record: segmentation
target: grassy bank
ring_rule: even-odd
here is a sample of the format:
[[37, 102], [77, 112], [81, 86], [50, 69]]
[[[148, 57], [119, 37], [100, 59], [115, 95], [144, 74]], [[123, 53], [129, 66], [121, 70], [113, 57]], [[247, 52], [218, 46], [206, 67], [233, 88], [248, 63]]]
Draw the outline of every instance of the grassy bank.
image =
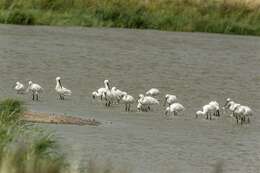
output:
[[202, 32], [237, 34], [250, 35], [260, 35], [260, 6], [257, 1], [239, 0], [0, 0], [0, 22], [9, 24], [40, 25], [84, 26], [105, 27], [112, 27], [152, 29], [175, 31]]

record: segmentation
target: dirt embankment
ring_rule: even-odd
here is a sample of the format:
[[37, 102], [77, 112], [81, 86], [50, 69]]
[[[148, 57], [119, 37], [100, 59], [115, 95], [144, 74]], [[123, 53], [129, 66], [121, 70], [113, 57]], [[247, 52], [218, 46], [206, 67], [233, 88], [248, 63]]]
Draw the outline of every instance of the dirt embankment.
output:
[[47, 123], [58, 124], [62, 124], [81, 125], [89, 125], [96, 126], [100, 124], [101, 123], [97, 121], [93, 118], [83, 118], [75, 116], [70, 116], [54, 114], [49, 113], [37, 112], [25, 112], [23, 118], [22, 118], [24, 121], [38, 123]]

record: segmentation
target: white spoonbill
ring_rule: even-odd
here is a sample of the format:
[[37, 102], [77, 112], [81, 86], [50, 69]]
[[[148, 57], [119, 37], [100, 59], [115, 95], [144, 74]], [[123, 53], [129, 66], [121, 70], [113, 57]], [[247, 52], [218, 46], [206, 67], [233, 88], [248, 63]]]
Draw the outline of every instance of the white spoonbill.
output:
[[141, 108], [145, 110], [146, 111], [150, 110], [150, 106], [153, 105], [159, 105], [159, 101], [156, 99], [150, 96], [145, 96], [142, 94], [140, 94], [139, 97], [138, 103], [142, 104], [141, 105]]
[[122, 100], [125, 105], [125, 111], [128, 111], [129, 113], [131, 105], [135, 102], [135, 100], [133, 96], [126, 94], [122, 97]]
[[32, 93], [32, 100], [39, 100], [39, 92], [40, 94], [43, 90], [43, 88], [38, 84], [34, 83], [31, 81], [28, 82], [29, 85], [26, 91], [28, 92], [31, 91]]
[[106, 102], [106, 104], [104, 104], [108, 107], [111, 106], [113, 102], [115, 99], [115, 98], [112, 92], [111, 93], [110, 84], [109, 80], [105, 80], [104, 82], [106, 90], [104, 93], [105, 98]]
[[93, 95], [94, 91], [92, 94], [93, 99], [97, 98], [95, 97], [100, 97], [100, 98], [102, 101], [105, 95], [103, 94], [106, 92], [106, 88], [104, 87], [100, 87], [102, 88], [99, 88], [96, 92], [94, 96]]
[[101, 97], [101, 101], [102, 99], [102, 94], [96, 91], [92, 92], [92, 98], [95, 99], [97, 97]]
[[59, 96], [60, 100], [64, 100], [65, 98], [65, 96], [70, 96], [72, 94], [71, 90], [68, 89], [62, 86], [61, 82], [61, 78], [60, 77], [56, 77], [56, 85], [55, 89]]
[[115, 102], [116, 100], [117, 105], [119, 103], [121, 98], [126, 94], [127, 94], [127, 93], [120, 90], [115, 87], [112, 87], [111, 91], [113, 95], [114, 99]]
[[205, 105], [204, 105], [202, 109], [202, 111], [197, 111], [196, 114], [196, 118], [198, 118], [198, 116], [205, 116], [207, 120], [209, 117], [211, 121], [212, 117], [212, 113], [214, 113], [215, 109], [216, 111], [215, 107], [209, 104]]
[[25, 90], [25, 86], [23, 84], [18, 81], [17, 81], [15, 86], [14, 89], [16, 90], [17, 94], [23, 94]]
[[155, 96], [159, 95], [160, 92], [159, 89], [155, 88], [152, 88], [146, 92], [146, 95]]
[[167, 116], [169, 114], [170, 117], [173, 112], [173, 116], [175, 116], [184, 111], [185, 110], [184, 106], [179, 103], [174, 103], [172, 104], [166, 108], [165, 112], [165, 116]]
[[240, 119], [242, 125], [246, 120], [246, 116], [247, 118], [248, 123], [250, 122], [250, 118], [249, 117], [253, 115], [253, 112], [251, 108], [247, 106], [239, 105], [241, 106], [237, 106], [234, 111], [234, 113], [233, 111], [235, 118], [236, 116], [237, 123], [238, 125], [238, 120]]
[[227, 107], [232, 113], [231, 116], [234, 117], [234, 111], [238, 106], [239, 108], [240, 104], [236, 103], [229, 98], [227, 98], [225, 105], [223, 107], [224, 111]]
[[213, 115], [219, 117], [220, 117], [220, 112], [219, 103], [215, 101], [212, 101], [208, 104], [214, 107], [215, 109], [215, 111]]
[[166, 102], [169, 106], [172, 104], [176, 102], [177, 102], [177, 97], [175, 95], [167, 94], [165, 95], [164, 106], [166, 106]]

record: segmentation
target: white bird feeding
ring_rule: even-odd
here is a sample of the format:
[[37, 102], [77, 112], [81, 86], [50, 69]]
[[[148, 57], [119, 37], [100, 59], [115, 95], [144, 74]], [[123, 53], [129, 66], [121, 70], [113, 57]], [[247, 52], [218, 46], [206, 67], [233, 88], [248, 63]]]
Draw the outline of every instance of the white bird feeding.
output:
[[120, 101], [120, 98], [121, 100], [123, 96], [127, 94], [127, 93], [120, 90], [115, 87], [112, 87], [111, 91], [113, 95], [113, 100], [116, 101], [117, 105]]
[[240, 119], [242, 125], [246, 120], [246, 116], [247, 117], [247, 121], [249, 124], [250, 120], [250, 116], [254, 115], [253, 114], [253, 112], [251, 108], [247, 106], [239, 105], [241, 106], [237, 106], [234, 111], [234, 116], [235, 116], [237, 120], [237, 124], [239, 119]]
[[23, 94], [25, 90], [25, 86], [23, 84], [18, 81], [17, 81], [15, 86], [14, 89], [17, 93], [18, 94]]
[[165, 95], [164, 106], [166, 106], [166, 102], [169, 106], [172, 104], [177, 102], [177, 97], [174, 95], [167, 94]]
[[179, 103], [174, 103], [172, 104], [166, 108], [165, 112], [165, 116], [171, 116], [172, 113], [174, 117], [175, 116], [179, 114], [185, 110], [184, 106]]
[[156, 88], [152, 88], [146, 92], [146, 95], [152, 96], [156, 96], [160, 94], [160, 93], [159, 89]]
[[220, 116], [220, 112], [219, 103], [215, 101], [212, 101], [208, 104], [210, 105], [214, 108], [215, 112], [214, 111], [213, 115], [219, 117]]
[[34, 83], [31, 81], [28, 82], [29, 85], [27, 89], [27, 92], [30, 91], [32, 92], [32, 100], [39, 100], [39, 92], [40, 94], [43, 90], [43, 88], [38, 84]]
[[227, 98], [226, 101], [225, 105], [223, 107], [224, 111], [227, 107], [230, 111], [231, 112], [232, 112], [231, 116], [233, 117], [235, 115], [233, 113], [235, 109], [241, 105], [237, 103], [236, 103], [229, 98]]
[[216, 109], [215, 107], [209, 104], [203, 106], [202, 111], [197, 111], [196, 114], [196, 118], [198, 118], [198, 116], [205, 116], [207, 120], [209, 117], [211, 121], [212, 117], [212, 113], [214, 113]]
[[145, 96], [142, 94], [140, 94], [139, 97], [137, 108], [140, 112], [140, 110], [142, 111], [146, 111], [150, 110], [150, 106], [153, 105], [159, 105], [159, 101], [157, 99], [150, 96]]
[[92, 98], [95, 99], [97, 97], [101, 97], [101, 101], [102, 99], [102, 94], [96, 91], [92, 92]]
[[65, 96], [70, 96], [72, 94], [71, 90], [68, 89], [62, 86], [61, 79], [60, 77], [56, 77], [56, 85], [55, 89], [59, 96], [60, 100], [64, 100], [65, 98]]
[[129, 113], [131, 105], [135, 102], [135, 100], [133, 96], [126, 94], [122, 97], [122, 100], [125, 105], [125, 111], [128, 111]]
[[104, 93], [106, 92], [106, 88], [104, 87], [99, 88], [97, 91], [92, 92], [92, 98], [95, 99], [96, 97], [100, 97], [100, 98], [102, 101], [104, 96], [105, 97]]

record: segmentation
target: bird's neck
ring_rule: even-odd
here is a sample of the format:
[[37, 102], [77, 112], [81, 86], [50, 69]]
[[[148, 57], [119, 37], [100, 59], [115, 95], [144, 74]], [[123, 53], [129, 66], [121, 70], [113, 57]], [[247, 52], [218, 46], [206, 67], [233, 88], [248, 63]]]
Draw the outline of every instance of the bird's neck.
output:
[[56, 88], [61, 88], [59, 81], [56, 81]]

